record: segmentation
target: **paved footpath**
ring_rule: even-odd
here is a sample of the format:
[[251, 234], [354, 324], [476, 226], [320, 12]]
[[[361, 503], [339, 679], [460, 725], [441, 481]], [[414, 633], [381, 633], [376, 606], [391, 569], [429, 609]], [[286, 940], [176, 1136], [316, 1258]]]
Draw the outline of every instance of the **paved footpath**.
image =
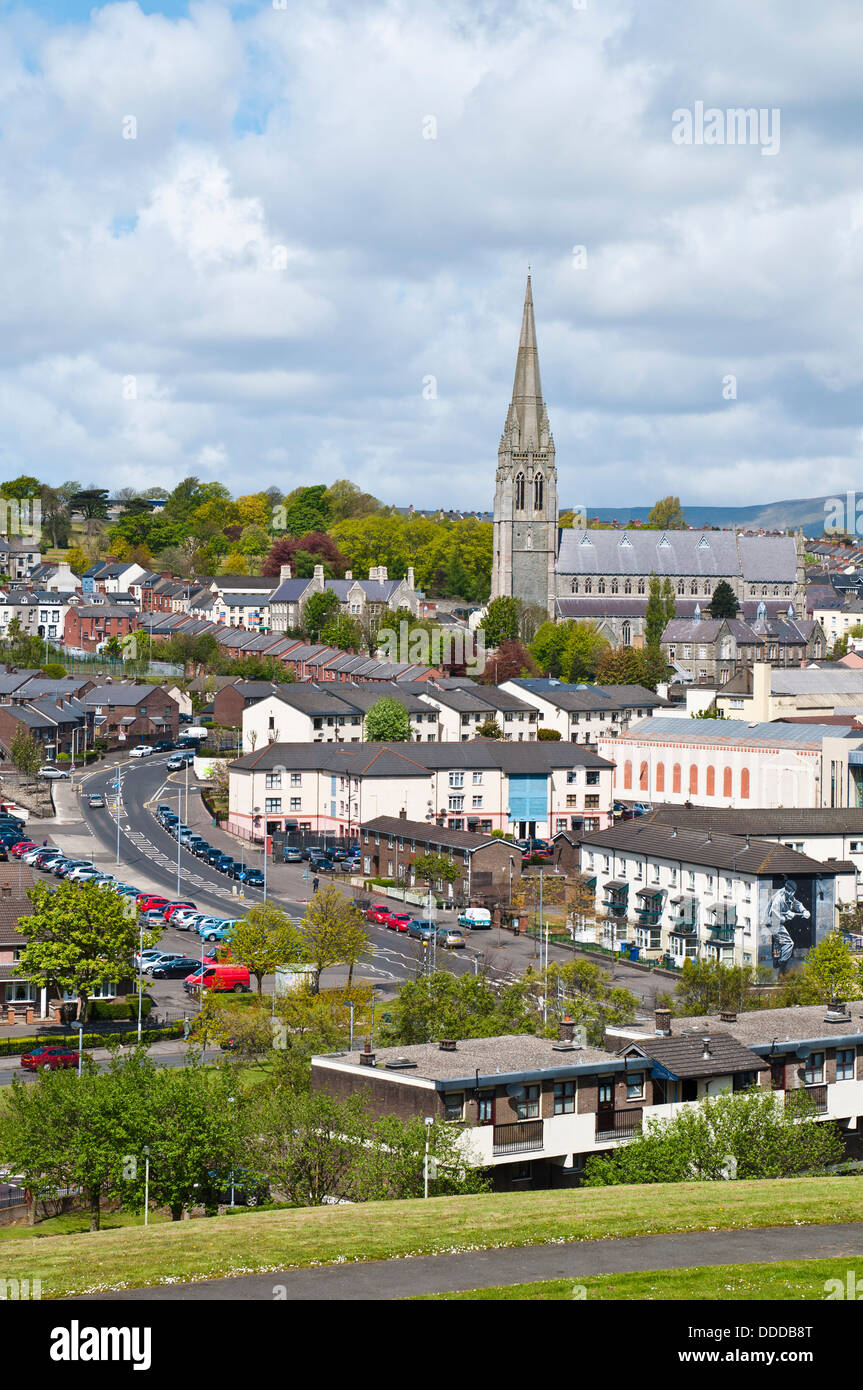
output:
[[280, 1299], [313, 1301], [388, 1300], [541, 1280], [571, 1279], [575, 1282], [592, 1275], [731, 1264], [833, 1258], [863, 1259], [863, 1223], [687, 1233], [575, 1242], [347, 1264], [98, 1294], [90, 1299], [207, 1301], [214, 1300], [262, 1301]]

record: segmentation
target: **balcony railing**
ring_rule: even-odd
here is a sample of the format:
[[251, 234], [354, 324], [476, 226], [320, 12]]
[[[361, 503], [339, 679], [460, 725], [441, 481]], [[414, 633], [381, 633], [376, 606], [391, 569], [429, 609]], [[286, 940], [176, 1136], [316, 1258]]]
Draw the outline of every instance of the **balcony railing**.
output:
[[596, 1115], [596, 1138], [601, 1140], [622, 1139], [631, 1137], [642, 1130], [642, 1121], [643, 1111], [639, 1109], [599, 1111]]
[[735, 926], [709, 924], [707, 928], [710, 940], [714, 942], [725, 943], [734, 943], [735, 939]]
[[539, 1119], [494, 1126], [493, 1133], [493, 1156], [540, 1150], [543, 1146], [543, 1119]]
[[805, 1089], [814, 1105], [816, 1113], [825, 1113], [828, 1108], [828, 1102], [827, 1095], [828, 1089], [826, 1084], [817, 1084], [815, 1085], [806, 1085]]

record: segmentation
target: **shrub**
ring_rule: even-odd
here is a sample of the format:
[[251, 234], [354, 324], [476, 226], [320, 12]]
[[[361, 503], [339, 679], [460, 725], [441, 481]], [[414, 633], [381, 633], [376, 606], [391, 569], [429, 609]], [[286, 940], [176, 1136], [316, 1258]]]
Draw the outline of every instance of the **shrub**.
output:
[[[90, 1018], [94, 1020], [126, 1020], [137, 1019], [137, 998], [123, 1002], [92, 1001], [89, 1008]], [[152, 999], [146, 996], [142, 1000], [142, 1015], [146, 1016], [151, 1013], [153, 1005]]]

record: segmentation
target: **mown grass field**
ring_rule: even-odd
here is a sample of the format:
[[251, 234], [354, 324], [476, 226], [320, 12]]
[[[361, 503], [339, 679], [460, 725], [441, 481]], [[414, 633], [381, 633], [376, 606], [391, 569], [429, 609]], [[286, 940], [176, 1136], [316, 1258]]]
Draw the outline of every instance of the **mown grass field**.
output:
[[293, 1209], [106, 1230], [95, 1234], [59, 1235], [47, 1240], [11, 1239], [2, 1241], [5, 1278], [42, 1278], [43, 1298], [321, 1264], [607, 1237], [780, 1225], [863, 1221], [863, 1177], [641, 1186], [517, 1194], [496, 1194], [351, 1206]]
[[[589, 1277], [579, 1280], [554, 1280], [424, 1296], [410, 1301], [604, 1301], [825, 1301], [827, 1280], [838, 1279], [845, 1290], [848, 1271], [855, 1269], [854, 1257], [821, 1260], [799, 1260], [782, 1262], [648, 1271]], [[856, 1273], [863, 1278], [863, 1260], [856, 1261]]]

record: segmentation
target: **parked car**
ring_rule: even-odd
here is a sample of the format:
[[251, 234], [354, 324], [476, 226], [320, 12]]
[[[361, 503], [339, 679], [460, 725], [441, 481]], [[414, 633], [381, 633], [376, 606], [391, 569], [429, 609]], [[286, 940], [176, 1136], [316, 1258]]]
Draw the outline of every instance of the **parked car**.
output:
[[91, 882], [101, 877], [100, 871], [94, 866], [79, 866], [70, 871], [68, 875], [68, 881], [78, 883]]
[[204, 914], [197, 912], [192, 912], [180, 910], [171, 918], [171, 926], [183, 931], [190, 931], [195, 930], [198, 922], [204, 919]]
[[233, 929], [236, 924], [232, 921], [225, 921], [217, 925], [212, 925], [200, 930], [200, 935], [202, 939], [208, 942], [224, 942], [229, 941], [233, 933]]
[[139, 969], [139, 963], [142, 970], [149, 964], [151, 964], [162, 957], [165, 953], [162, 948], [150, 947], [152, 948], [146, 948], [142, 951], [136, 951], [132, 958], [135, 969]]
[[261, 869], [245, 867], [232, 875], [247, 886], [263, 886], [265, 882], [264, 874]]
[[283, 854], [283, 861], [287, 863], [301, 863], [303, 859], [302, 851], [296, 848], [290, 847], [285, 847]]
[[163, 914], [165, 921], [169, 922], [173, 925], [174, 914], [183, 909], [195, 911], [197, 906], [192, 900], [179, 900], [177, 901], [169, 902], [163, 910]]
[[459, 931], [452, 928], [442, 927], [437, 929], [437, 945], [452, 949], [464, 948], [467, 944], [464, 935]]
[[400, 932], [404, 932], [408, 931], [409, 926], [413, 920], [410, 913], [395, 913], [389, 912], [384, 924], [388, 928]]
[[217, 869], [224, 873], [229, 874], [235, 865], [235, 862], [231, 855], [222, 854], [216, 864]]
[[367, 920], [374, 923], [383, 924], [389, 916], [390, 910], [386, 904], [373, 904], [366, 910], [365, 915]]
[[160, 803], [157, 807], [155, 813], [157, 817], [161, 818], [163, 815], [172, 813], [172, 806], [168, 803]]
[[147, 925], [154, 925], [164, 921], [162, 910], [156, 907], [144, 910], [139, 913], [141, 918]]
[[65, 880], [69, 878], [73, 871], [81, 868], [94, 869], [95, 865], [90, 861], [72, 860], [68, 860], [60, 864], [54, 870], [55, 875], [60, 878]]
[[162, 912], [168, 905], [168, 900], [162, 896], [148, 891], [143, 891], [138, 894], [137, 901], [139, 909], [143, 912], [152, 908], [159, 908]]
[[144, 963], [142, 969], [142, 973], [149, 974], [157, 966], [170, 965], [174, 960], [185, 959], [184, 953], [171, 951], [163, 951], [161, 954]]
[[104, 808], [105, 804], [104, 795], [97, 793], [89, 794], [88, 801], [88, 807], [96, 809], [97, 808]]
[[635, 817], [639, 817], [650, 813], [653, 809], [652, 804], [639, 802], [633, 804], [632, 809]]
[[184, 980], [183, 987], [188, 994], [199, 990], [210, 992], [250, 992], [250, 977], [247, 967], [233, 964], [206, 965], [203, 971], [199, 969]]
[[211, 849], [213, 847], [205, 840], [201, 840], [195, 844], [192, 852], [197, 856], [195, 857], [205, 858]]
[[490, 929], [492, 924], [491, 914], [489, 910], [475, 907], [470, 907], [458, 916], [458, 925], [473, 930], [479, 930]]
[[153, 979], [184, 979], [189, 975], [199, 971], [201, 966], [200, 960], [192, 957], [175, 957], [169, 961], [154, 963], [149, 972]]
[[43, 765], [38, 770], [38, 776], [54, 780], [68, 780], [70, 776], [70, 772], [65, 769], [61, 769], [51, 765]]
[[433, 922], [428, 919], [413, 919], [408, 922], [406, 929], [409, 936], [414, 939], [425, 940], [430, 940], [435, 928]]
[[174, 748], [174, 744], [173, 740], [158, 740], [153, 746], [153, 752], [169, 751]]
[[[29, 1052], [22, 1054], [20, 1061], [22, 1068], [33, 1071], [44, 1070], [51, 1070], [69, 1067], [77, 1067], [79, 1059], [79, 1050], [62, 1045], [46, 1045], [35, 1048]], [[85, 1053], [84, 1057], [89, 1061], [89, 1055]]]
[[141, 758], [150, 756], [154, 750], [151, 745], [143, 744], [134, 747], [129, 750], [129, 758]]
[[37, 843], [30, 839], [20, 839], [11, 848], [11, 853], [16, 857], [21, 857], [29, 850], [37, 847]]

